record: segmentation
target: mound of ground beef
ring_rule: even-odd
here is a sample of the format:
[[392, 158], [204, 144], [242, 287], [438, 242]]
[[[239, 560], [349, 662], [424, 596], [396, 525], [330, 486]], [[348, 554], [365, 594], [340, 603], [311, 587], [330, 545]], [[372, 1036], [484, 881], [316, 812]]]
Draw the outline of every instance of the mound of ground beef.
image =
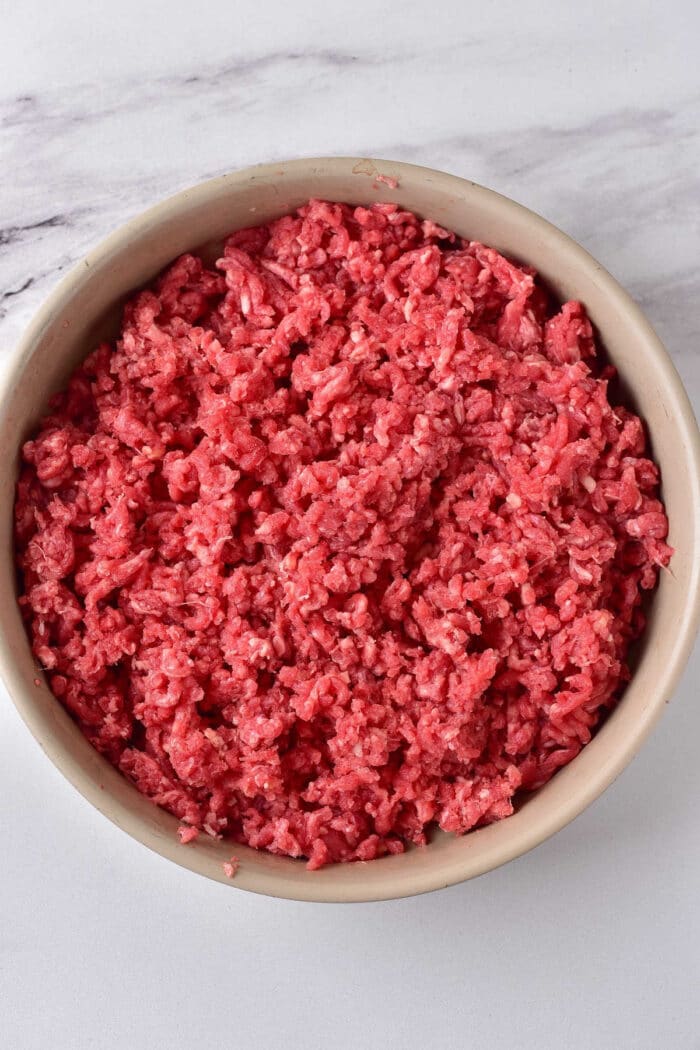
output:
[[596, 362], [592, 328], [580, 303], [553, 304], [531, 270], [390, 204], [354, 207], [314, 200], [290, 216], [230, 235], [214, 268], [187, 254], [126, 305], [119, 339], [92, 352], [25, 447], [16, 503], [16, 552], [22, 583], [21, 604], [35, 654], [57, 696], [95, 747], [143, 793], [183, 822], [182, 841], [192, 841], [188, 827], [321, 866], [332, 861], [367, 860], [423, 843], [434, 826], [457, 834], [510, 815], [517, 790], [537, 788], [579, 753], [627, 679], [626, 652], [645, 624], [639, 602], [671, 555], [656, 466], [646, 456], [642, 422], [607, 399], [610, 371]]

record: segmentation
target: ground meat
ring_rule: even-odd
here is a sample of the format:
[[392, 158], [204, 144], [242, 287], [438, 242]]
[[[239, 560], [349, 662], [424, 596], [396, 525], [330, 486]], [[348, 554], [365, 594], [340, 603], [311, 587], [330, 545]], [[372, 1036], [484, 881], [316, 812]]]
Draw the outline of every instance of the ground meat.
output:
[[232, 856], [228, 862], [224, 862], [222, 866], [224, 873], [228, 878], [233, 879], [238, 871], [240, 862], [236, 856]]
[[22, 585], [20, 601], [36, 656], [54, 691], [94, 746], [146, 795], [191, 828], [321, 866], [332, 861], [367, 860], [422, 844], [435, 826], [456, 834], [510, 815], [517, 790], [538, 788], [581, 750], [629, 676], [626, 653], [645, 625], [640, 600], [671, 556], [656, 467], [646, 456], [642, 422], [607, 399], [610, 371], [597, 362], [592, 329], [580, 302], [554, 306], [532, 271], [390, 204], [357, 208], [314, 200], [291, 216], [231, 235], [215, 268], [187, 254], [126, 305], [119, 340], [96, 349], [53, 403], [36, 436], [25, 444], [16, 502], [16, 550]]
[[193, 842], [198, 837], [199, 833], [197, 828], [185, 825], [181, 825], [177, 828], [180, 843], [184, 845]]

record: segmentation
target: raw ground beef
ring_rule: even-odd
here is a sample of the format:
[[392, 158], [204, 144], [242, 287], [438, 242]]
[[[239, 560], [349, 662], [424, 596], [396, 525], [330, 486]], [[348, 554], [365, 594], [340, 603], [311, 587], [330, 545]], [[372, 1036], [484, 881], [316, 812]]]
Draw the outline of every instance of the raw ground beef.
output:
[[233, 855], [228, 862], [224, 862], [222, 866], [225, 875], [229, 878], [234, 878], [238, 871], [239, 867], [239, 859]]
[[667, 521], [640, 419], [607, 401], [608, 371], [596, 362], [593, 334], [581, 303], [554, 306], [530, 270], [388, 204], [357, 208], [313, 200], [294, 215], [230, 235], [215, 269], [187, 254], [126, 305], [118, 342], [100, 346], [76, 373], [24, 450], [16, 504], [16, 550], [22, 585], [21, 603], [35, 654], [57, 696], [95, 747], [146, 795], [192, 828], [321, 866], [331, 861], [367, 860], [423, 842], [433, 826], [457, 833], [510, 815], [516, 791], [539, 787], [581, 750], [627, 678], [627, 649], [644, 627], [640, 598], [669, 559]]

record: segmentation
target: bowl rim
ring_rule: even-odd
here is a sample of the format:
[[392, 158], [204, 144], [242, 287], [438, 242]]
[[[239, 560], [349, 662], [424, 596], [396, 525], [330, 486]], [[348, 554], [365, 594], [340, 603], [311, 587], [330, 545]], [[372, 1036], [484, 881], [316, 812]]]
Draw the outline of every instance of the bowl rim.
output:
[[[0, 629], [0, 675], [10, 697], [27, 727], [56, 767], [86, 799], [113, 822], [149, 848], [182, 866], [238, 888], [282, 898], [320, 902], [356, 902], [400, 898], [443, 888], [485, 873], [535, 848], [576, 817], [608, 787], [634, 757], [655, 724], [678, 683], [693, 646], [700, 616], [700, 558], [694, 557], [682, 622], [667, 660], [659, 668], [656, 694], [641, 714], [627, 740], [565, 804], [550, 808], [533, 826], [525, 826], [496, 849], [485, 851], [480, 862], [469, 861], [468, 855], [446, 870], [435, 864], [424, 873], [402, 878], [398, 872], [387, 892], [354, 892], [350, 881], [337, 887], [315, 884], [311, 872], [302, 893], [296, 885], [293, 891], [273, 874], [268, 879], [243, 872], [233, 881], [206, 871], [196, 852], [155, 835], [118, 800], [107, 796], [79, 767], [67, 750], [55, 744], [36, 708], [31, 690], [15, 662], [4, 629]], [[169, 196], [118, 227], [72, 267], [43, 302], [25, 330], [0, 378], [0, 418], [6, 417], [19, 381], [41, 338], [84, 279], [86, 270], [103, 263], [133, 237], [142, 237], [175, 211], [186, 210], [225, 190], [286, 175], [377, 174], [384, 171], [399, 179], [408, 176], [439, 182], [458, 198], [466, 189], [488, 208], [497, 209], [530, 226], [574, 258], [577, 266], [594, 276], [599, 289], [622, 310], [656, 359], [683, 434], [687, 462], [691, 468], [689, 484], [696, 539], [700, 530], [700, 435], [690, 401], [671, 358], [637, 303], [600, 263], [567, 234], [531, 210], [493, 190], [444, 171], [393, 160], [344, 156], [307, 158], [255, 165], [201, 182]]]

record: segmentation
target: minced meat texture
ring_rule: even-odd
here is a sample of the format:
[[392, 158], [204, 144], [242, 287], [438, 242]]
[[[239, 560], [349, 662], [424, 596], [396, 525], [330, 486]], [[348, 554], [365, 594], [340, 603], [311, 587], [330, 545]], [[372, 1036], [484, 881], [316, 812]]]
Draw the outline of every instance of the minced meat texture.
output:
[[608, 400], [609, 370], [598, 363], [591, 326], [580, 302], [554, 306], [532, 270], [389, 204], [355, 207], [313, 200], [291, 216], [231, 235], [215, 268], [188, 254], [127, 303], [118, 341], [98, 347], [77, 371], [23, 452], [16, 504], [16, 552], [22, 583], [20, 602], [36, 656], [54, 692], [95, 747], [143, 793], [193, 829], [306, 861], [311, 869], [335, 861], [368, 860], [424, 842], [435, 825], [456, 834], [510, 815], [517, 790], [537, 788], [579, 753], [629, 677], [626, 652], [645, 624], [639, 601], [671, 554], [656, 465], [647, 458], [642, 422]]

